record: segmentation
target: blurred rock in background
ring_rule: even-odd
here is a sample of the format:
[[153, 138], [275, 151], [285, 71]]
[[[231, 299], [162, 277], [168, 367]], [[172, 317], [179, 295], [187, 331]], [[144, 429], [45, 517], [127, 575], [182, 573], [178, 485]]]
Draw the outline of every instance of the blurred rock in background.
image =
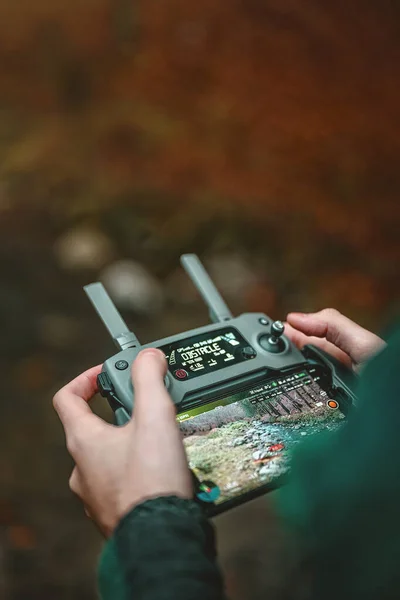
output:
[[[182, 1], [71, 0], [67, 3], [5, 0], [0, 5], [0, 348], [3, 389], [0, 411], [0, 597], [10, 600], [49, 598], [90, 600], [96, 597], [94, 569], [101, 542], [67, 487], [72, 464], [65, 451], [63, 432], [51, 407], [52, 394], [74, 375], [111, 355], [113, 346], [82, 290], [82, 285], [102, 279], [140, 339], [147, 342], [206, 323], [209, 316], [197, 292], [178, 264], [181, 252], [196, 252], [202, 257], [234, 313], [257, 310], [282, 319], [289, 310], [316, 310], [330, 304], [370, 328], [386, 331], [395, 317], [399, 298], [400, 147], [399, 8], [393, 2], [365, 0], [322, 2], [238, 0], [232, 3], [219, 0], [190, 3]], [[279, 577], [285, 564], [278, 535], [268, 503], [236, 511], [220, 520], [222, 558], [233, 599], [279, 598]], [[94, 410], [108, 419], [110, 412], [101, 400], [94, 400]], [[263, 539], [262, 519], [274, 538]]]
[[130, 309], [135, 312], [141, 314], [155, 315], [161, 311], [163, 304], [163, 291], [159, 282], [140, 264], [131, 260], [125, 260], [116, 262], [107, 267], [100, 275], [100, 279], [104, 285], [117, 306], [123, 309]]
[[98, 230], [80, 227], [68, 231], [61, 236], [56, 242], [54, 246], [54, 252], [60, 266], [66, 269], [98, 269], [111, 260], [113, 254], [110, 240]]

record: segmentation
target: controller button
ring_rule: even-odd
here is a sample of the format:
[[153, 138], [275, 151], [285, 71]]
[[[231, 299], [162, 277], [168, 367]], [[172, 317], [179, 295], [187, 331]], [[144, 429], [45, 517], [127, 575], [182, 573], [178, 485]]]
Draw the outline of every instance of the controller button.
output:
[[338, 402], [334, 400], [330, 400], [327, 402], [327, 406], [332, 409], [337, 409], [339, 406]]
[[120, 360], [115, 363], [115, 368], [119, 370], [124, 370], [128, 368], [129, 367], [129, 363], [127, 361], [123, 360]]
[[112, 383], [107, 373], [106, 372], [102, 372], [98, 375], [97, 379], [97, 383], [101, 396], [102, 396], [106, 398], [112, 394], [114, 393], [114, 388]]
[[248, 346], [249, 347], [244, 347], [241, 351], [242, 355], [246, 360], [249, 359], [255, 358], [256, 354], [255, 350], [252, 347]]
[[263, 317], [259, 319], [259, 323], [264, 326], [267, 326], [269, 323], [268, 319], [267, 319]]
[[185, 379], [188, 375], [187, 371], [183, 369], [179, 369], [174, 372], [175, 376], [179, 379]]

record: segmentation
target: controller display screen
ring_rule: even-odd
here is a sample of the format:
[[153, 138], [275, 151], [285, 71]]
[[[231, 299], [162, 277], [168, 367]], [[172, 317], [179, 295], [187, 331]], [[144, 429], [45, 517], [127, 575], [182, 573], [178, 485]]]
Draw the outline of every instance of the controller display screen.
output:
[[186, 380], [239, 363], [252, 358], [256, 355], [255, 351], [235, 328], [230, 327], [223, 329], [209, 332], [174, 342], [160, 348], [166, 356], [168, 362], [169, 370], [177, 380]]
[[314, 434], [324, 430], [333, 430], [341, 424], [344, 416], [337, 401], [328, 395], [325, 372], [320, 366], [313, 366], [264, 382], [249, 390], [216, 400], [178, 415], [178, 420], [183, 436], [190, 467], [199, 482], [197, 495], [200, 500], [218, 505], [238, 498], [242, 495], [274, 482], [290, 470], [290, 456], [292, 451], [301, 441]]

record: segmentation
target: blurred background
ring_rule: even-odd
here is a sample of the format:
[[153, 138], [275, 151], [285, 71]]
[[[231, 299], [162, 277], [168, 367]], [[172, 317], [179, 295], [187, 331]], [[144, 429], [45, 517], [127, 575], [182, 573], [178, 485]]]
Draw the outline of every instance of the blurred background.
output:
[[[54, 392], [76, 374], [110, 356], [114, 348], [81, 289], [83, 285], [101, 279], [143, 343], [207, 323], [207, 311], [178, 265], [181, 252], [196, 252], [201, 256], [234, 312], [259, 310], [280, 319], [290, 310], [317, 310], [331, 305], [369, 328], [386, 333], [394, 322], [399, 295], [400, 231], [400, 116], [400, 54], [399, 7], [390, 0], [317, 1], [283, 0], [204, 0], [198, 3], [181, 0], [0, 0], [0, 364], [2, 383], [0, 414], [0, 597], [9, 600], [57, 599], [92, 600], [96, 597], [94, 572], [102, 541], [67, 488], [72, 463], [66, 454], [63, 433], [50, 403]], [[279, 579], [285, 568], [284, 546], [267, 499], [219, 518], [221, 557], [232, 599], [279, 598]], [[102, 399], [95, 401], [96, 411], [110, 417]]]

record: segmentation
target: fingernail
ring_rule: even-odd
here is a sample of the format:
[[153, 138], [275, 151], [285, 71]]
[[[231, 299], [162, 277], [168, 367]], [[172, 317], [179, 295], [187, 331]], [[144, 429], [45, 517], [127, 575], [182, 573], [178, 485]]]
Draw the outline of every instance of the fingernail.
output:
[[165, 361], [165, 354], [160, 350], [156, 348], [149, 348], [142, 350], [139, 355], [146, 356], [152, 356], [156, 358], [160, 361]]

